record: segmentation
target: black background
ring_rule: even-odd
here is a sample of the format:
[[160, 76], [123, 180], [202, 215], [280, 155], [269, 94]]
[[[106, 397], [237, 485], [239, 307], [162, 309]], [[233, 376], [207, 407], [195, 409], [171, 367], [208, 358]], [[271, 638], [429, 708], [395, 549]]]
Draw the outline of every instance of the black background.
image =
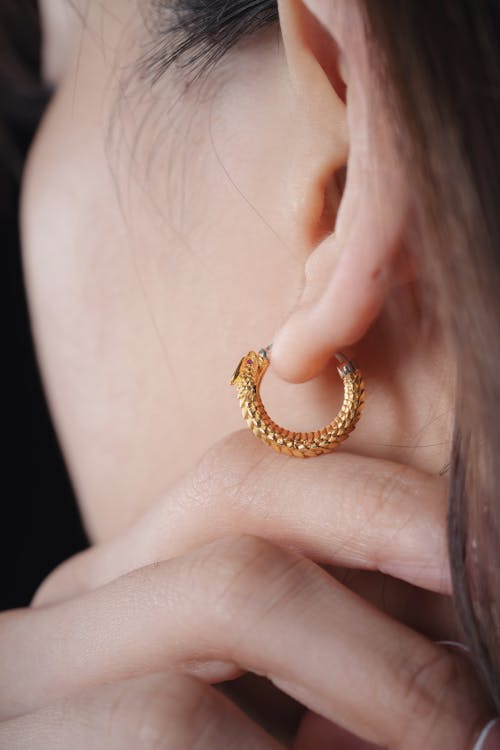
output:
[[36, 0], [15, 0], [15, 2], [0, 2], [0, 244], [3, 262], [4, 339], [2, 349], [2, 369], [6, 377], [0, 428], [3, 432], [1, 488], [2, 506], [0, 533], [1, 559], [0, 610], [27, 605], [41, 581], [57, 564], [87, 545], [71, 487], [47, 410], [33, 347], [23, 281], [18, 231], [18, 199], [24, 159], [50, 95], [40, 82], [39, 58], [40, 32]]
[[7, 326], [13, 334], [12, 355], [4, 346], [5, 365], [8, 376], [4, 392], [7, 404], [5, 428], [7, 451], [6, 471], [3, 482], [3, 518], [1, 539], [4, 558], [0, 594], [0, 608], [5, 609], [28, 604], [39, 583], [58, 563], [86, 545], [85, 538], [70, 483], [52, 426], [43, 393], [33, 349], [23, 284], [17, 232], [12, 228], [7, 234], [4, 249], [9, 252], [9, 272], [4, 284], [8, 289], [6, 316]]

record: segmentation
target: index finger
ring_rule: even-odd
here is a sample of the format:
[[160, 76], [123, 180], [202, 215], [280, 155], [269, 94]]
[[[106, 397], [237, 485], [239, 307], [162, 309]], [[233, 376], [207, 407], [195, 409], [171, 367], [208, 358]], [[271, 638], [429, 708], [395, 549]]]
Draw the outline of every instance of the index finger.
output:
[[246, 532], [288, 546], [317, 562], [360, 569], [375, 570], [440, 593], [449, 593], [451, 589], [446, 537], [447, 491], [446, 480], [394, 462], [341, 452], [316, 458], [312, 461], [296, 461], [269, 451], [246, 430], [234, 433], [215, 444], [191, 471], [174, 486], [124, 535], [90, 549], [68, 561], [50, 577], [37, 594], [34, 605], [51, 603], [102, 585], [131, 570], [182, 554], [224, 535]]

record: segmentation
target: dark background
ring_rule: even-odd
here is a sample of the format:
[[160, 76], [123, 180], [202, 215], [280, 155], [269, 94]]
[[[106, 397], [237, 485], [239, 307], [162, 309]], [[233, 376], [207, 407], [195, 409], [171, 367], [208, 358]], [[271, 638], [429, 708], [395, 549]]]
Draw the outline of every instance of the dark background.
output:
[[40, 582], [60, 562], [87, 545], [68, 477], [47, 409], [34, 352], [23, 281], [18, 229], [18, 198], [24, 158], [50, 94], [39, 82], [39, 30], [36, 0], [0, 0], [0, 241], [6, 272], [3, 277], [5, 294], [4, 330], [9, 334], [3, 347], [2, 368], [6, 374], [4, 419], [0, 421], [4, 434], [4, 468], [2, 480], [2, 505], [0, 541], [2, 556], [0, 587], [0, 610], [27, 605]]

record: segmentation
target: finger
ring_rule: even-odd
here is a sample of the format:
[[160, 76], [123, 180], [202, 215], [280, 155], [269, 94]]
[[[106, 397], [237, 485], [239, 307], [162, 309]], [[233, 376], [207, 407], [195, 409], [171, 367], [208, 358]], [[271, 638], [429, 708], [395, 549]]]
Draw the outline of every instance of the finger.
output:
[[310, 560], [256, 537], [238, 536], [219, 540], [189, 554], [134, 572], [80, 598], [7, 618], [0, 639], [3, 650], [4, 711], [12, 714], [30, 711], [67, 693], [94, 684], [163, 669], [175, 669], [211, 681], [229, 679], [240, 668], [268, 676], [280, 689], [321, 715], [365, 739], [392, 748], [440, 750], [444, 747], [469, 750], [470, 742], [489, 709], [468, 663], [391, 619], [349, 591]]
[[236, 432], [214, 446], [192, 471], [155, 504], [149, 512], [123, 536], [92, 548], [67, 562], [45, 582], [34, 601], [35, 605], [51, 603], [103, 584], [130, 570], [184, 553], [221, 536], [244, 531], [293, 548], [317, 562], [384, 572], [419, 586], [443, 593], [451, 592], [446, 541], [446, 480], [400, 464], [341, 452], [304, 461], [290, 460], [267, 449], [248, 432]]
[[309, 711], [303, 717], [293, 744], [292, 750], [384, 750], [380, 746], [363, 740], [321, 716]]
[[389, 576], [371, 571], [359, 571], [351, 569], [340, 569], [331, 565], [324, 568], [338, 579], [343, 586], [354, 592], [391, 617], [433, 640], [455, 641], [463, 637], [451, 597], [438, 594], [412, 585]]
[[209, 750], [283, 750], [283, 746], [267, 734], [224, 696], [210, 686], [192, 677], [174, 674], [154, 674], [117, 683], [102, 685], [27, 715], [0, 724], [0, 747], [12, 750], [83, 750], [160, 750], [198, 748]]

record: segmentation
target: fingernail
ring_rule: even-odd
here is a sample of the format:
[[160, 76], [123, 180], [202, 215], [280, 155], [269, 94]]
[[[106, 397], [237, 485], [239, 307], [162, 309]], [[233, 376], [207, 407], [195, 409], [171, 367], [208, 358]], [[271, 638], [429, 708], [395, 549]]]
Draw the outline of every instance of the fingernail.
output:
[[495, 718], [488, 722], [479, 735], [472, 749], [473, 750], [500, 750], [500, 718]]

